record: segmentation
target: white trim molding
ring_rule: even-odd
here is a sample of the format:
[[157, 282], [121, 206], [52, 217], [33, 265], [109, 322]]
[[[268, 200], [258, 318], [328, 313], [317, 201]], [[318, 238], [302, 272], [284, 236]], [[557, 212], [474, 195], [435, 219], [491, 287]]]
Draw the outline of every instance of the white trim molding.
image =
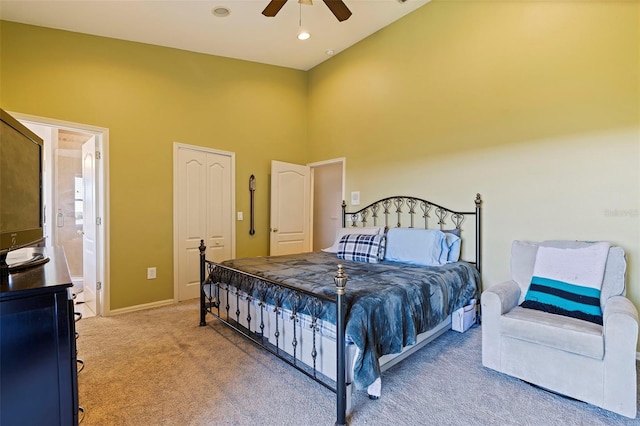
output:
[[110, 311], [110, 315], [117, 315], [122, 314], [144, 310], [170, 305], [177, 303], [172, 299], [167, 299], [161, 301], [153, 302], [116, 309]]

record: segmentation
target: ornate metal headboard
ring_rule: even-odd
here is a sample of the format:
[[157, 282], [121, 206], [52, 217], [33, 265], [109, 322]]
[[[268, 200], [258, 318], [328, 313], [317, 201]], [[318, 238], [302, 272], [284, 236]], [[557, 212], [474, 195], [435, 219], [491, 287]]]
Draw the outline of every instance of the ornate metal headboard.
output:
[[[412, 228], [419, 227], [432, 230], [434, 226], [429, 227], [429, 220], [432, 219], [431, 213], [435, 214], [437, 229], [441, 230], [450, 229], [447, 225], [449, 220], [455, 229], [461, 230], [463, 222], [471, 217], [475, 218], [475, 261], [468, 261], [475, 264], [477, 269], [481, 271], [481, 207], [482, 201], [479, 192], [475, 198], [475, 211], [459, 212], [420, 198], [409, 196], [395, 196], [384, 198], [354, 212], [346, 212], [346, 202], [342, 202], [342, 227], [383, 226], [387, 230], [391, 227], [405, 227]], [[403, 224], [407, 220], [409, 225]]]

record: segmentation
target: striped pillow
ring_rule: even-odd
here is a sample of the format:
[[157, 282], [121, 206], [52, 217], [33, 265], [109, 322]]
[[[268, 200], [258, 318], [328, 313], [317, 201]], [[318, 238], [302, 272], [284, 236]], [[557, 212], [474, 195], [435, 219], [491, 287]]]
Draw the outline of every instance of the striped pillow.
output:
[[593, 288], [576, 285], [537, 276], [533, 276], [529, 289], [526, 294], [525, 299], [521, 306], [527, 308], [539, 310], [555, 314], [581, 319], [601, 325], [603, 324], [602, 313], [600, 305], [600, 290]]
[[377, 263], [383, 260], [385, 251], [386, 241], [386, 235], [347, 234], [342, 237], [339, 242], [337, 256], [339, 259], [370, 263]]
[[572, 249], [566, 249], [540, 246], [537, 251], [531, 283], [521, 306], [525, 308], [529, 308], [580, 319], [602, 325], [602, 312], [600, 302], [600, 297], [603, 278], [610, 244], [601, 242], [584, 247]]

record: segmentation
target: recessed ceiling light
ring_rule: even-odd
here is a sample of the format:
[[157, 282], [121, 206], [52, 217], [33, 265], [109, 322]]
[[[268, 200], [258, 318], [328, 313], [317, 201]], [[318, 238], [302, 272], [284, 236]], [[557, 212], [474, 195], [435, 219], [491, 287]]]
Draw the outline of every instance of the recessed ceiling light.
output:
[[333, 49], [328, 49], [326, 52], [327, 55], [332, 56], [336, 53], [335, 52]]
[[222, 6], [217, 6], [212, 9], [212, 14], [217, 17], [226, 17], [230, 15], [230, 9], [226, 7]]

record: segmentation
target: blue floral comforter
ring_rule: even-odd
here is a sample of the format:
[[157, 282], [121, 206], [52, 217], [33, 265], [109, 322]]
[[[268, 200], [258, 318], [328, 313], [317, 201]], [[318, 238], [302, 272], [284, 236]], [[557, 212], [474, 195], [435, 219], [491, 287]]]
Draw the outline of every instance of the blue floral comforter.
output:
[[[415, 344], [417, 335], [434, 327], [454, 311], [465, 305], [476, 296], [481, 284], [479, 274], [474, 266], [465, 262], [458, 262], [436, 267], [426, 267], [386, 261], [374, 264], [340, 260], [333, 254], [320, 251], [293, 255], [246, 258], [226, 261], [221, 264], [232, 269], [215, 268], [210, 277], [213, 281], [233, 285], [255, 298], [297, 312], [320, 318], [335, 324], [336, 316], [335, 303], [310, 296], [317, 293], [335, 299], [335, 284], [333, 278], [337, 271], [337, 263], [342, 263], [348, 279], [346, 289], [347, 310], [346, 335], [359, 349], [354, 371], [354, 380], [358, 389], [366, 388], [380, 376], [379, 358], [383, 355], [399, 353], [405, 346]], [[308, 294], [298, 294], [290, 288], [281, 288], [261, 280], [260, 277], [306, 291]], [[245, 272], [257, 276], [252, 278], [236, 271]]]

